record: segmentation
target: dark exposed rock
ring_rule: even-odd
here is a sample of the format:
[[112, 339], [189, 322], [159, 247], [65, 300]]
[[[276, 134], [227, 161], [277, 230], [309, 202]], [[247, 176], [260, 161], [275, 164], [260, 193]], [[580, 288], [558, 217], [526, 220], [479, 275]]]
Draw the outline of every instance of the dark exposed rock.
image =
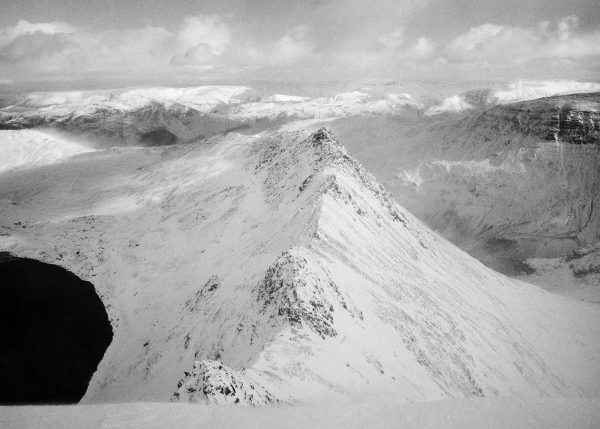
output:
[[328, 282], [320, 276], [309, 270], [307, 260], [286, 252], [279, 258], [275, 264], [268, 269], [263, 280], [259, 285], [257, 291], [257, 299], [260, 305], [262, 313], [270, 313], [272, 317], [281, 317], [293, 326], [300, 328], [304, 323], [323, 338], [336, 336], [337, 332], [333, 327], [333, 306], [327, 297], [331, 292], [339, 294], [336, 287], [332, 282]]
[[170, 401], [175, 402], [180, 401], [194, 403], [223, 404], [250, 405], [262, 405], [275, 404], [279, 402], [271, 393], [241, 372], [233, 369], [218, 361], [212, 360], [195, 361], [191, 372], [185, 372], [183, 377], [177, 384], [177, 388]]

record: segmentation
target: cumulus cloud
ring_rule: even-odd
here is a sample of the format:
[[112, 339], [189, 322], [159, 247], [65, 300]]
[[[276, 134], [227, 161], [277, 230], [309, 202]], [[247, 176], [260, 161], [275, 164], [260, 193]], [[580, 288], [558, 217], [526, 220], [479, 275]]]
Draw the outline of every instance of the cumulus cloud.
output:
[[210, 15], [208, 16], [202, 16], [186, 17], [180, 29], [177, 34], [177, 40], [183, 52], [175, 55], [171, 61], [171, 65], [188, 65], [211, 66], [230, 44], [232, 36], [230, 26], [222, 16], [216, 15]]
[[21, 36], [34, 34], [34, 33], [51, 35], [56, 34], [64, 34], [76, 32], [76, 27], [66, 23], [60, 22], [38, 23], [31, 23], [25, 20], [20, 20], [16, 25], [7, 27], [0, 30], [0, 48], [4, 47], [16, 39]]
[[456, 76], [489, 78], [490, 71], [517, 74], [527, 70], [571, 70], [585, 68], [600, 71], [600, 29], [584, 29], [576, 16], [568, 16], [553, 22], [542, 21], [529, 27], [484, 23], [469, 29], [449, 40], [408, 33], [410, 13], [419, 12], [420, 2], [409, 0], [392, 1], [374, 0], [376, 4], [351, 0], [329, 0], [315, 3], [313, 10], [305, 10], [293, 24], [261, 32], [248, 26], [240, 16], [212, 14], [186, 17], [176, 26], [170, 29], [158, 26], [96, 31], [62, 22], [34, 23], [23, 20], [0, 30], [0, 79], [20, 80], [25, 76], [67, 76], [103, 73], [127, 76], [151, 75], [174, 76], [180, 73], [194, 73], [198, 77], [267, 77], [345, 79], [368, 77], [404, 77], [411, 78]]
[[383, 34], [377, 37], [377, 41], [382, 45], [388, 48], [396, 48], [401, 46], [404, 42], [404, 31], [399, 28], [395, 28], [391, 33]]
[[64, 34], [50, 34], [39, 31], [23, 34], [16, 37], [0, 49], [0, 62], [13, 63], [28, 62], [36, 60], [47, 59], [64, 50], [69, 45], [69, 36]]
[[450, 42], [447, 49], [450, 56], [459, 59], [466, 58], [474, 52], [480, 49], [484, 43], [488, 42], [498, 35], [504, 28], [503, 26], [486, 23], [477, 27], [472, 28], [467, 32], [458, 36]]
[[435, 51], [435, 47], [433, 42], [431, 39], [424, 37], [419, 37], [414, 44], [404, 54], [404, 58], [411, 58], [417, 60], [422, 60], [426, 59], [431, 58]]
[[555, 23], [544, 21], [531, 28], [497, 25], [488, 23], [472, 28], [465, 33], [458, 36], [449, 43], [445, 53], [447, 58], [453, 61], [482, 61], [496, 63], [522, 62], [538, 58], [576, 58], [586, 56], [600, 55], [600, 32], [596, 32], [579, 34], [575, 31], [578, 25], [578, 19], [574, 16], [568, 16]]
[[306, 41], [305, 37], [309, 31], [307, 26], [299, 25], [284, 35], [278, 40], [274, 44], [268, 56], [268, 61], [273, 64], [277, 65], [282, 64], [291, 63], [307, 57], [311, 55], [314, 48], [312, 44]]

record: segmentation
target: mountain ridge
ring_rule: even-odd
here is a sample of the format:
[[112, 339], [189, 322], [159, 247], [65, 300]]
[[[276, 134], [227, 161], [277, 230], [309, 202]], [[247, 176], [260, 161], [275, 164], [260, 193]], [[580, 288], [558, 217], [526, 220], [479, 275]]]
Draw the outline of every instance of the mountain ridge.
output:
[[[274, 398], [287, 402], [323, 400], [346, 401], [362, 397], [395, 397], [403, 401], [489, 395], [589, 395], [597, 393], [600, 313], [595, 305], [569, 301], [494, 273], [436, 235], [393, 200], [388, 192], [324, 128], [314, 132], [271, 133], [265, 136], [226, 135], [195, 144], [83, 155], [67, 163], [0, 176], [0, 194], [7, 217], [25, 226], [5, 226], [0, 246], [13, 253], [60, 264], [94, 283], [113, 323], [114, 339], [90, 384], [84, 403], [129, 400], [168, 400], [176, 390], [184, 371], [190, 372], [196, 360], [216, 360], [265, 388]], [[77, 188], [68, 184], [78, 176]], [[110, 167], [112, 177], [101, 176]], [[559, 309], [564, 320], [554, 319]]]

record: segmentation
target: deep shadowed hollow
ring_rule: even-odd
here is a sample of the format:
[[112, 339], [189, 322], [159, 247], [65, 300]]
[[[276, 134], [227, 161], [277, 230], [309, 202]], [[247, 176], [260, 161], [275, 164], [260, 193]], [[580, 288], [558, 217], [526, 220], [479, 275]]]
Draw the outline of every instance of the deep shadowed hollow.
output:
[[0, 404], [50, 403], [74, 403], [79, 401], [85, 393], [90, 380], [112, 339], [112, 329], [105, 309], [92, 284], [81, 279], [62, 268], [30, 259], [16, 258], [0, 251]]

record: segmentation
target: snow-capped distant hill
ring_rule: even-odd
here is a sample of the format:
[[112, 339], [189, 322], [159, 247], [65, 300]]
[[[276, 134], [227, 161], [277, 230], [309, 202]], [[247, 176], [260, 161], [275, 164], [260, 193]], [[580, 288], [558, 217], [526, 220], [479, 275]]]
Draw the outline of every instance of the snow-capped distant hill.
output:
[[39, 92], [20, 95], [7, 105], [0, 109], [0, 129], [17, 129], [41, 127], [56, 128], [84, 136], [101, 146], [113, 145], [163, 145], [190, 141], [238, 129], [256, 129], [273, 128], [282, 123], [294, 120], [344, 117], [361, 114], [414, 114], [423, 106], [406, 94], [373, 95], [358, 91], [345, 92], [328, 97], [312, 98], [280, 94], [260, 96], [252, 88], [245, 86], [203, 86], [194, 88], [147, 88], [56, 92]]
[[166, 145], [203, 138], [238, 128], [242, 125], [240, 121], [212, 111], [236, 102], [248, 88], [244, 87], [202, 87], [187, 89], [159, 88], [106, 91], [87, 91], [59, 93], [39, 93], [27, 94], [17, 98], [11, 105], [0, 109], [0, 129], [8, 129], [15, 130], [33, 128], [49, 128], [67, 132], [101, 147], [140, 145], [145, 146]]
[[444, 94], [450, 89], [431, 84], [422, 86], [376, 85], [314, 97], [268, 92], [247, 86], [205, 86], [185, 88], [156, 87], [54, 92], [35, 92], [18, 95], [0, 108], [0, 129], [15, 129], [47, 127], [68, 131], [83, 136], [98, 146], [135, 145], [151, 146], [187, 142], [231, 131], [243, 129], [250, 133], [276, 128], [285, 123], [301, 120], [319, 120], [371, 115], [390, 116], [412, 120], [422, 115], [433, 116], [443, 113], [458, 113], [471, 109], [542, 97], [559, 93], [578, 93], [600, 90], [600, 84], [565, 81], [520, 81], [509, 84], [488, 83], [491, 87], [482, 86], [475, 83], [459, 85], [455, 89], [469, 88], [466, 92], [453, 95], [439, 101], [435, 93]]
[[[5, 222], [0, 239], [0, 250], [61, 265], [94, 284], [108, 311], [115, 337], [91, 382], [84, 402], [168, 400], [184, 385], [229, 401], [250, 396], [250, 389], [234, 397], [230, 386], [255, 385], [261, 396], [285, 402], [378, 400], [412, 401], [457, 397], [505, 395], [591, 396], [600, 394], [600, 309], [596, 305], [569, 300], [497, 274], [436, 235], [394, 201], [388, 192], [343, 148], [329, 131], [322, 129], [314, 133], [297, 132], [252, 136], [229, 134], [197, 144], [100, 152], [72, 158], [69, 162], [0, 176], [0, 202]], [[207, 371], [218, 386], [196, 378]]]
[[153, 103], [159, 103], [169, 107], [175, 104], [192, 108], [205, 113], [222, 104], [239, 103], [247, 99], [251, 87], [243, 86], [200, 86], [202, 87], [180, 88], [159, 87], [74, 91], [44, 92], [27, 93], [17, 97], [11, 105], [15, 107], [40, 109], [57, 114], [84, 114], [94, 110], [98, 106], [126, 111], [132, 111]]
[[560, 81], [532, 81], [520, 80], [522, 81], [512, 82], [503, 87], [497, 88], [482, 88], [471, 90], [461, 94], [454, 95], [445, 99], [439, 104], [429, 107], [425, 112], [426, 117], [445, 113], [454, 113], [477, 108], [477, 107], [498, 105], [531, 100], [559, 95], [579, 94], [583, 93], [600, 92], [600, 83], [584, 83], [576, 81], [558, 80]]

